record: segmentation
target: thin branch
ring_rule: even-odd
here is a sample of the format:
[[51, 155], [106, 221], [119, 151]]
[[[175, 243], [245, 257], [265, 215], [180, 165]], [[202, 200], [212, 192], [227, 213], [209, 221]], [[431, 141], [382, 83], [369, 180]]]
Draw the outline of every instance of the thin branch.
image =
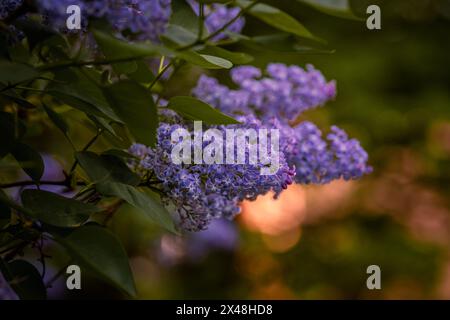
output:
[[205, 17], [204, 12], [204, 4], [200, 2], [199, 3], [199, 18], [198, 22], [199, 22], [198, 28], [198, 32], [197, 41], [201, 41], [201, 40], [203, 37], [203, 33]]
[[151, 90], [154, 85], [159, 81], [164, 74], [173, 64], [173, 62], [171, 61], [161, 69], [161, 70], [152, 82], [148, 87], [149, 90]]
[[[83, 147], [82, 152], [87, 151], [95, 142], [101, 134], [103, 131], [103, 129], [98, 129], [96, 135]], [[71, 168], [69, 172], [69, 176], [71, 176], [79, 163], [78, 159], [76, 159], [71, 167]]]
[[[0, 185], [0, 189], [6, 189], [10, 188], [28, 186], [32, 185], [36, 185], [36, 181], [30, 181], [32, 180], [28, 181], [20, 181], [11, 183], [1, 184]], [[41, 180], [43, 181], [39, 181], [40, 186], [44, 185], [48, 185], [65, 186], [69, 187], [69, 185], [68, 181], [64, 180], [60, 181], [53, 181]], [[81, 181], [76, 183], [79, 186], [83, 186], [87, 184]]]
[[106, 65], [118, 63], [127, 62], [138, 60], [144, 58], [149, 55], [141, 55], [132, 57], [113, 59], [98, 60], [82, 61], [68, 61], [58, 62], [51, 64], [43, 65], [37, 69], [41, 71], [45, 71], [61, 69], [73, 67], [80, 67], [94, 65]]
[[205, 37], [205, 38], [198, 40], [191, 44], [178, 48], [178, 50], [185, 50], [190, 49], [194, 47], [199, 44], [202, 44], [207, 42], [226, 30], [226, 29], [234, 23], [243, 15], [250, 10], [256, 5], [260, 2], [260, 0], [256, 0], [247, 6], [241, 9], [239, 13], [233, 18], [225, 24], [220, 28], [214, 32]]

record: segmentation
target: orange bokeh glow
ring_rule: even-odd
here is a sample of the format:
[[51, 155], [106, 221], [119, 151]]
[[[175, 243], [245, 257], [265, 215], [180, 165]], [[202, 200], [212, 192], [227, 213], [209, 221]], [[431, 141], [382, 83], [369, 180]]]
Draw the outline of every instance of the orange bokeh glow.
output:
[[278, 235], [291, 230], [298, 228], [303, 220], [305, 215], [306, 203], [305, 191], [299, 185], [291, 185], [287, 190], [283, 191], [278, 199], [274, 199], [272, 194], [261, 196], [255, 201], [246, 201], [242, 203], [242, 213], [240, 216], [245, 226], [251, 230], [270, 235]]

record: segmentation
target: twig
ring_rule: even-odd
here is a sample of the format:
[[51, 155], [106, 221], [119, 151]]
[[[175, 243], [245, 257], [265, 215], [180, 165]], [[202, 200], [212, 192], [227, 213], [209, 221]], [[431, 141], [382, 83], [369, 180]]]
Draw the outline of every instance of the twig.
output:
[[201, 2], [199, 2], [199, 20], [197, 41], [201, 41], [201, 40], [203, 36], [204, 22], [205, 18], [204, 13], [204, 4]]
[[256, 0], [247, 6], [241, 9], [239, 13], [233, 18], [216, 31], [210, 34], [204, 38], [196, 41], [191, 44], [178, 48], [180, 51], [189, 49], [194, 47], [199, 44], [205, 43], [212, 39], [224, 31], [235, 22], [244, 14], [250, 10], [256, 5], [260, 2], [260, 0]]
[[[96, 135], [83, 147], [82, 152], [87, 151], [95, 142], [96, 141], [103, 131], [103, 129], [98, 129]], [[76, 159], [70, 169], [69, 173], [69, 177], [72, 175], [76, 168], [79, 163], [78, 159]]]
[[164, 66], [152, 82], [148, 87], [149, 90], [157, 83], [164, 74], [173, 64], [173, 62], [171, 61], [165, 66]]
[[[17, 187], [27, 186], [32, 185], [36, 185], [36, 181], [32, 181], [30, 180], [28, 181], [22, 181], [10, 183], [2, 184], [0, 184], [0, 189], [5, 189]], [[41, 185], [48, 185], [65, 186], [69, 187], [69, 183], [65, 180], [61, 181], [51, 181], [43, 180], [38, 182]], [[78, 184], [76, 185], [82, 186], [87, 184], [85, 183], [80, 181], [76, 183]]]

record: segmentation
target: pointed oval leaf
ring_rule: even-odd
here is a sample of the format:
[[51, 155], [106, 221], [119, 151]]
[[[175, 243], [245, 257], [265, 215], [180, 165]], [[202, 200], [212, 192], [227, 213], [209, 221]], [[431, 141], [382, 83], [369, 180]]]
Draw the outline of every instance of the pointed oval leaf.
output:
[[156, 132], [158, 124], [157, 111], [151, 93], [144, 87], [133, 81], [126, 80], [118, 82], [104, 89], [111, 105], [115, 112], [126, 125], [136, 140], [149, 146], [154, 146], [156, 142]]
[[89, 225], [78, 228], [68, 236], [59, 240], [67, 249], [77, 263], [88, 268], [108, 282], [114, 285], [128, 294], [132, 296], [136, 296], [136, 291], [133, 277], [125, 250], [117, 237], [107, 229], [99, 226]]
[[171, 232], [176, 233], [176, 231], [170, 214], [160, 202], [146, 194], [131, 186], [119, 183], [102, 183], [97, 185], [97, 190], [101, 193], [108, 196], [115, 196], [121, 198], [131, 205], [139, 209], [144, 213], [152, 220], [166, 229]]
[[50, 119], [61, 132], [67, 137], [69, 132], [68, 124], [67, 123], [63, 117], [61, 116], [51, 108], [44, 104], [43, 105], [44, 109]]
[[44, 173], [44, 163], [42, 158], [40, 154], [28, 145], [19, 142], [14, 144], [12, 148], [11, 153], [18, 162], [24, 171], [35, 181], [39, 181]]
[[235, 52], [229, 51], [220, 47], [208, 46], [205, 49], [201, 50], [200, 54], [205, 54], [223, 58], [227, 60], [236, 65], [242, 64], [246, 64], [250, 62], [254, 59], [253, 57], [245, 53], [239, 52]]
[[208, 124], [216, 125], [223, 124], [239, 124], [238, 121], [222, 113], [208, 104], [195, 98], [187, 96], [178, 96], [171, 99], [167, 107], [175, 111], [184, 117], [193, 120], [200, 120]]
[[114, 182], [118, 182], [131, 185], [135, 185], [139, 184], [140, 180], [139, 176], [132, 172], [121, 158], [110, 154], [98, 155], [92, 152], [84, 151], [86, 152], [79, 152], [75, 155], [81, 166], [86, 172], [91, 180], [94, 182], [104, 182], [109, 181]]
[[33, 265], [23, 260], [17, 260], [7, 263], [0, 258], [0, 267], [5, 279], [21, 300], [45, 300], [47, 296], [46, 288], [38, 271]]
[[93, 205], [84, 203], [73, 199], [67, 198], [51, 192], [31, 189], [28, 189], [23, 191], [21, 195], [23, 206], [33, 214], [33, 217], [49, 225], [60, 227], [76, 227], [88, 220], [90, 214], [101, 211], [100, 209]]
[[5, 60], [0, 60], [0, 82], [7, 84], [16, 84], [24, 81], [29, 80], [36, 78], [39, 74], [39, 72], [33, 68], [27, 65], [23, 64], [10, 62]]
[[342, 18], [357, 20], [363, 20], [355, 15], [351, 8], [349, 0], [296, 0], [298, 1], [307, 4], [312, 7], [324, 13]]
[[[294, 34], [298, 36], [314, 40], [323, 41], [316, 37], [298, 21], [296, 19], [285, 12], [279, 9], [263, 3], [259, 3], [254, 6], [249, 10], [249, 14], [250, 14], [268, 24], [280, 30]], [[245, 0], [238, 0], [238, 5], [244, 8], [247, 7], [251, 4], [251, 1]]]

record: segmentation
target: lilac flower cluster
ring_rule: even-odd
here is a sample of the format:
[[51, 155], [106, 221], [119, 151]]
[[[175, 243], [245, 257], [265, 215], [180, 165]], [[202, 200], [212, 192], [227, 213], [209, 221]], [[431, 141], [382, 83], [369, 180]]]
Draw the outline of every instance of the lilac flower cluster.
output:
[[23, 1], [24, 0], [2, 0], [0, 4], [0, 20], [2, 20], [6, 18], [13, 12], [16, 10], [22, 5]]
[[[189, 126], [188, 124], [171, 124], [162, 122], [158, 130], [158, 143], [154, 149], [138, 144], [132, 145], [130, 152], [140, 159], [130, 164], [135, 171], [142, 174], [152, 174], [159, 182], [156, 186], [163, 192], [162, 201], [169, 207], [174, 207], [178, 217], [180, 226], [185, 230], [196, 231], [205, 229], [212, 218], [232, 218], [240, 212], [239, 203], [244, 200], [255, 200], [257, 196], [272, 191], [277, 195], [291, 183], [295, 174], [295, 170], [290, 168], [282, 155], [280, 161], [280, 168], [275, 175], [261, 175], [260, 170], [263, 164], [250, 164], [247, 155], [245, 164], [187, 164], [177, 165], [172, 162], [171, 153], [175, 144], [180, 141], [171, 141], [171, 133], [178, 128]], [[262, 127], [261, 123], [253, 117], [242, 117], [238, 120], [246, 123], [245, 128], [257, 129]], [[240, 128], [242, 125], [215, 126], [224, 133], [226, 129]]]
[[193, 92], [197, 97], [229, 114], [253, 113], [264, 119], [275, 117], [279, 119], [294, 120], [304, 111], [322, 105], [336, 96], [336, 86], [334, 81], [328, 82], [320, 72], [309, 64], [305, 70], [297, 66], [287, 66], [283, 64], [269, 64], [266, 70], [267, 75], [263, 76], [260, 69], [250, 66], [237, 67], [231, 71], [231, 77], [233, 81], [239, 88], [235, 90], [219, 84], [217, 80], [204, 75], [202, 76]]
[[236, 67], [231, 73], [232, 80], [240, 87], [234, 90], [220, 84], [216, 79], [205, 76], [201, 76], [193, 93], [196, 97], [212, 105], [227, 114], [234, 116], [241, 114], [252, 114], [260, 119], [264, 125], [280, 129], [280, 147], [289, 165], [295, 166], [296, 170], [295, 182], [304, 184], [313, 183], [319, 184], [327, 183], [335, 179], [356, 179], [373, 170], [367, 164], [368, 156], [357, 140], [349, 138], [343, 130], [333, 126], [329, 135], [324, 139], [320, 130], [313, 124], [309, 122], [303, 122], [294, 126], [290, 124], [291, 120], [297, 119], [300, 114], [306, 110], [320, 106], [335, 96], [336, 90], [334, 81], [328, 83], [321, 73], [310, 65], [304, 70], [296, 66], [288, 66], [281, 64], [270, 64], [266, 70], [269, 77], [263, 77], [261, 70], [251, 66]]
[[78, 0], [36, 0], [38, 9], [47, 19], [50, 24], [56, 28], [64, 30], [67, 16], [66, 10], [69, 5], [77, 5], [81, 8], [83, 20], [82, 23], [86, 27], [88, 18], [105, 18], [116, 30], [121, 31], [128, 30], [134, 35], [136, 39], [158, 41], [160, 35], [165, 32], [171, 13], [171, 0]]
[[274, 118], [267, 122], [271, 126], [280, 129], [280, 147], [286, 158], [289, 165], [295, 166], [296, 170], [295, 182], [302, 184], [324, 184], [342, 178], [346, 180], [357, 179], [366, 174], [370, 173], [372, 169], [367, 165], [368, 157], [367, 153], [356, 139], [349, 139], [346, 133], [341, 129], [333, 125], [330, 133], [324, 138], [319, 128], [309, 121], [305, 121], [293, 127], [286, 123]]
[[[240, 11], [240, 7], [230, 7], [226, 5], [213, 3], [213, 4], [204, 6], [205, 24], [207, 30], [210, 34], [215, 32], [219, 30], [226, 24], [233, 19], [238, 15]], [[215, 36], [212, 40], [217, 41], [227, 38], [227, 32], [236, 33], [240, 33], [245, 25], [245, 17], [240, 17], [235, 21], [231, 25], [227, 27], [225, 32], [222, 32]], [[198, 2], [193, 0], [187, 0], [196, 14], [199, 15], [199, 11]]]

